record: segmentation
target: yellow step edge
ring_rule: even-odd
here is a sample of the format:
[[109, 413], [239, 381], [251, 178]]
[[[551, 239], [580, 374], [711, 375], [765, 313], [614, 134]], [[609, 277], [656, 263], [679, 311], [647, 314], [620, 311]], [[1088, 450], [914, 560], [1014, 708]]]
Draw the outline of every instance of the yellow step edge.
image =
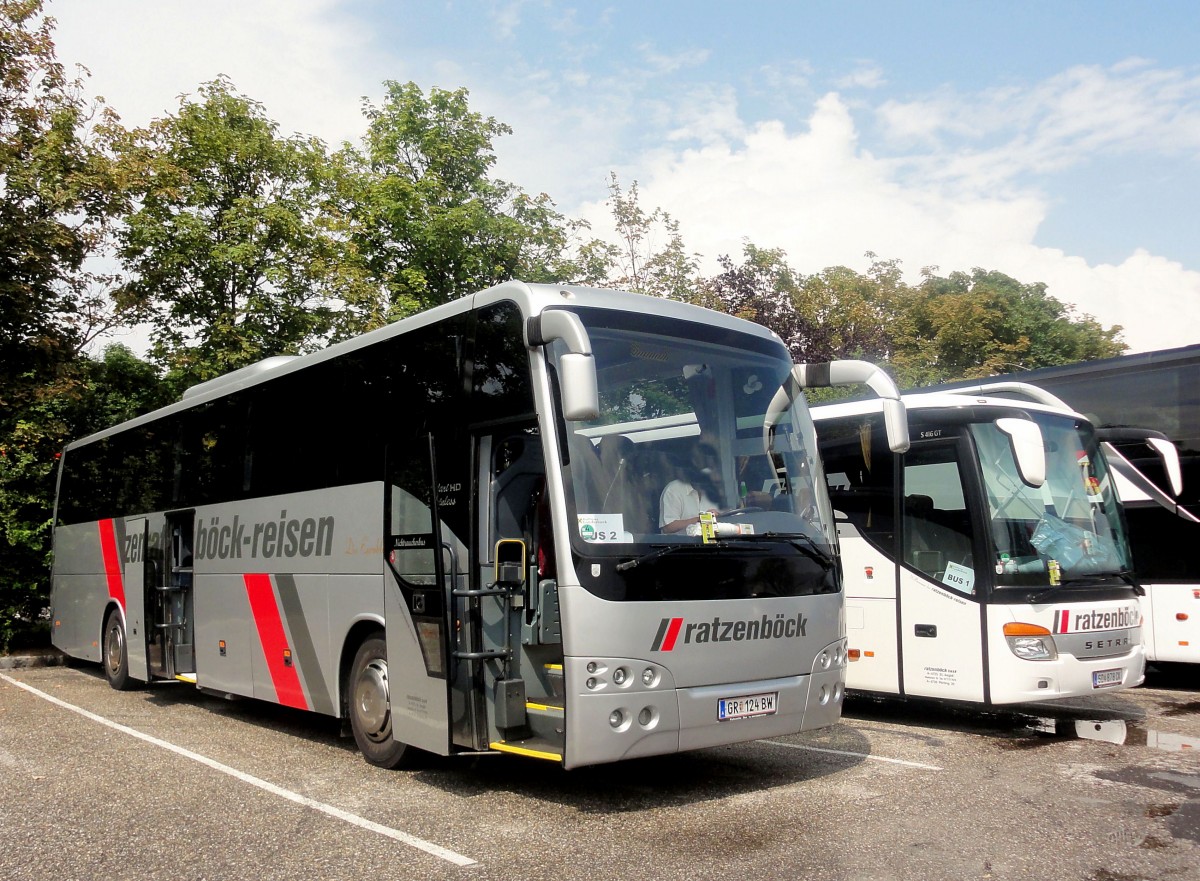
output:
[[564, 712], [564, 708], [560, 706], [549, 705], [528, 701], [527, 700], [526, 705], [527, 710], [534, 710], [546, 712], [555, 712], [562, 713]]
[[489, 744], [490, 748], [497, 751], [521, 755], [529, 757], [562, 762], [562, 755], [545, 751], [526, 748], [507, 743], [503, 741], [499, 741]]
[[558, 671], [560, 672], [564, 669], [562, 664], [547, 663], [543, 665], [544, 670]]
[[176, 680], [193, 684], [197, 684], [197, 679], [195, 674], [188, 674], [182, 673], [180, 674], [176, 674], [175, 678]]

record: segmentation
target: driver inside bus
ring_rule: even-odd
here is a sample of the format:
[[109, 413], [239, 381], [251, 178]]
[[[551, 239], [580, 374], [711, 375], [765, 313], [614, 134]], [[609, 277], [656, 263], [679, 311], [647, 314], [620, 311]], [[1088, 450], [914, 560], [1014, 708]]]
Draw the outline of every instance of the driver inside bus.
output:
[[661, 493], [659, 509], [661, 531], [669, 534], [681, 532], [694, 523], [698, 523], [702, 512], [718, 512], [720, 495], [715, 480], [719, 467], [716, 450], [711, 443], [699, 437], [689, 451], [687, 458], [677, 455], [671, 456], [676, 472], [675, 479], [668, 483]]

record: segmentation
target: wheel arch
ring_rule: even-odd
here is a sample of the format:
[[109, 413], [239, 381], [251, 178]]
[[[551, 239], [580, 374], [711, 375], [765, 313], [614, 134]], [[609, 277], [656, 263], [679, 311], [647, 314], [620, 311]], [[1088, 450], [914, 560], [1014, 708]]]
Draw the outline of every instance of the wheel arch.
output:
[[337, 700], [338, 718], [348, 718], [348, 696], [347, 681], [359, 647], [372, 635], [376, 633], [383, 635], [385, 628], [382, 618], [371, 616], [358, 619], [350, 627], [343, 641], [338, 666], [337, 687]]

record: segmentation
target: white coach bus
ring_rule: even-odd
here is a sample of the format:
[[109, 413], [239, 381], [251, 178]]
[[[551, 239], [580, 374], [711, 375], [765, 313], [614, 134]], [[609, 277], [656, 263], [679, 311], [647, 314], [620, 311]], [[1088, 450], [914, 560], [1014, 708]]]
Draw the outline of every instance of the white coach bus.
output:
[[1126, 478], [1131, 468], [1150, 481], [1120, 480], [1117, 487], [1124, 508], [1137, 578], [1146, 592], [1142, 602], [1147, 663], [1200, 663], [1200, 567], [1195, 556], [1185, 550], [1200, 543], [1200, 344], [1022, 372], [992, 379], [1031, 383], [1066, 401], [1072, 408], [1087, 415], [1109, 446], [1111, 465], [1124, 466], [1117, 476]]
[[[894, 385], [874, 367], [856, 361], [794, 366], [779, 338], [757, 325], [681, 303], [624, 293], [511, 282], [307, 356], [269, 360], [190, 389], [178, 403], [68, 445], [59, 474], [53, 578], [53, 643], [71, 656], [100, 662], [114, 688], [168, 678], [348, 719], [362, 754], [375, 765], [397, 767], [411, 746], [437, 754], [511, 752], [578, 766], [774, 736], [832, 724], [839, 718], [845, 671], [843, 604], [833, 522], [802, 386], [865, 381], [886, 395], [899, 449], [906, 424]], [[716, 513], [693, 511], [663, 531], [662, 490], [695, 476]], [[703, 444], [711, 459], [689, 471], [687, 446]]]
[[1139, 587], [1134, 582], [1125, 527], [1112, 476], [1089, 423], [1051, 396], [1029, 387], [1022, 389], [1031, 402], [988, 396], [1002, 390], [1019, 391], [1015, 382], [932, 394], [903, 394], [913, 444], [904, 455], [893, 455], [881, 440], [880, 402], [867, 400], [812, 408], [838, 526], [847, 594], [848, 688], [865, 692], [1000, 704], [1068, 697], [1137, 686], [1145, 676]]

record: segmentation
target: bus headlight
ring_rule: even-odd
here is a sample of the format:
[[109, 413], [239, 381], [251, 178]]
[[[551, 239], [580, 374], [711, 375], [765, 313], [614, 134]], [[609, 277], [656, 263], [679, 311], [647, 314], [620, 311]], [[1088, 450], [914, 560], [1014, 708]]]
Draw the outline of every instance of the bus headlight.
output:
[[1058, 656], [1052, 633], [1044, 626], [1015, 622], [1004, 624], [1003, 631], [1007, 642], [1014, 655], [1024, 660], [1056, 660]]

